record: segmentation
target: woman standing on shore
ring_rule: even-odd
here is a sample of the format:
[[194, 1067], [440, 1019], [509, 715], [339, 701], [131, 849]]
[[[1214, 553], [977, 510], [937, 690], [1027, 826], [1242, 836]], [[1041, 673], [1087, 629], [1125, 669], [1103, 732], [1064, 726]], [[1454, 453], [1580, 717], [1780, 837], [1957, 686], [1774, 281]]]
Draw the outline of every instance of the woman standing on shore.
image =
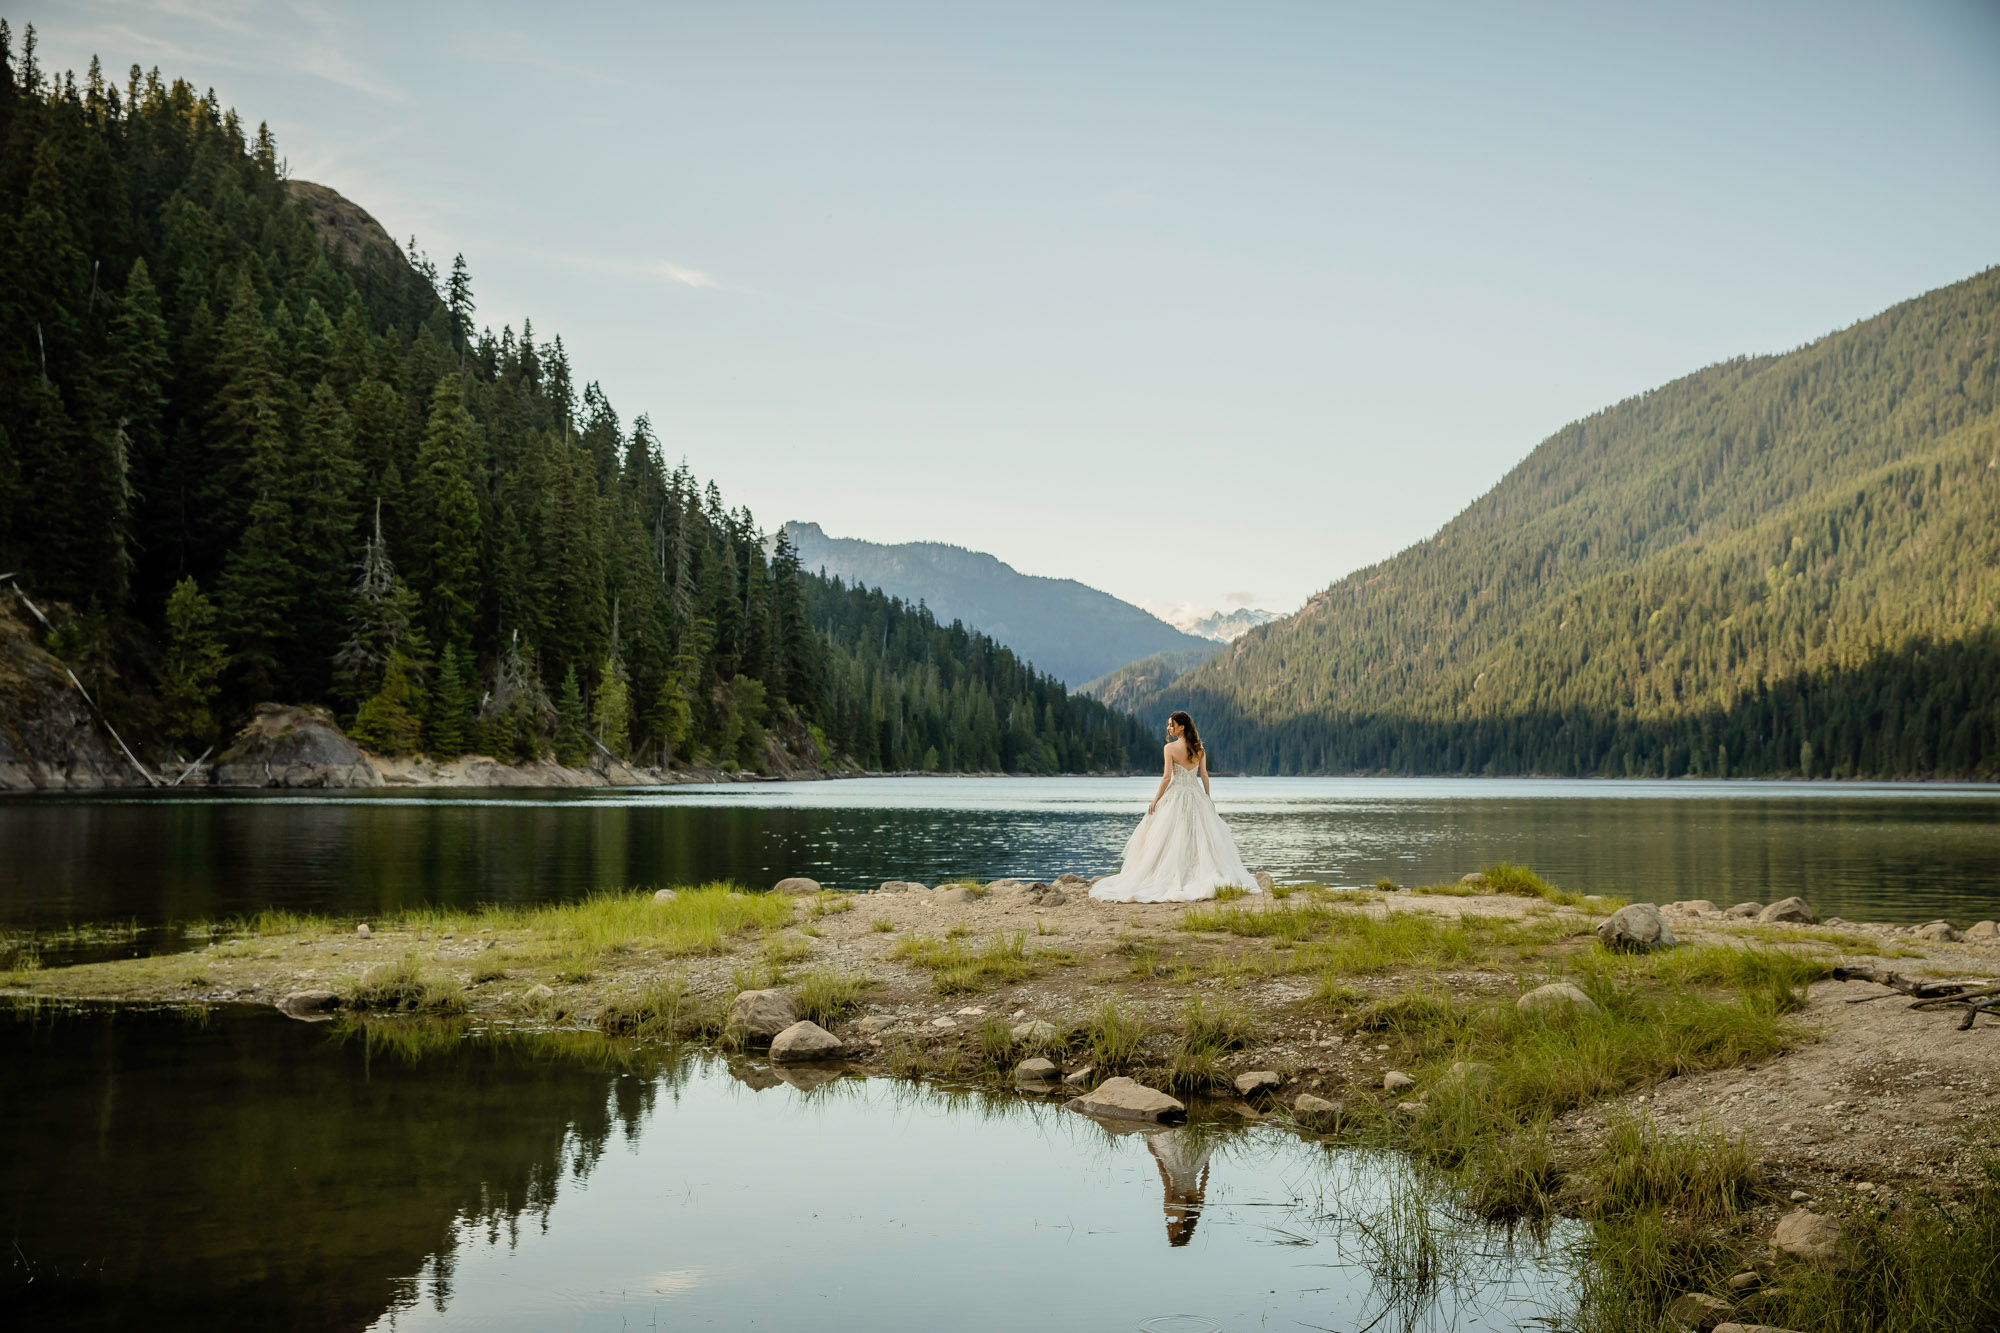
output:
[[1214, 898], [1222, 887], [1235, 887], [1254, 894], [1261, 891], [1213, 805], [1209, 784], [1207, 752], [1187, 711], [1175, 711], [1168, 720], [1162, 779], [1146, 814], [1126, 844], [1121, 871], [1098, 882], [1089, 892], [1093, 899], [1122, 902], [1183, 902]]

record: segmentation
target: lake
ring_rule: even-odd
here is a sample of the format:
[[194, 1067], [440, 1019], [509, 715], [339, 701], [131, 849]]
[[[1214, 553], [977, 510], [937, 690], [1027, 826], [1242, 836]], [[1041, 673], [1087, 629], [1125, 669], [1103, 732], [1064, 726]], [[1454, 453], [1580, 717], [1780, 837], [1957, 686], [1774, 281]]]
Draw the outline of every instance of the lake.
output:
[[[0, 1064], [9, 1070], [0, 1141], [21, 1146], [0, 1181], [10, 1241], [5, 1300], [13, 1327], [164, 1330], [217, 1328], [622, 1330], [669, 1327], [871, 1330], [1078, 1328], [1174, 1333], [1262, 1329], [1506, 1329], [1560, 1310], [1571, 1229], [1558, 1227], [1551, 1249], [1467, 1222], [1421, 1200], [1398, 1158], [1306, 1142], [1279, 1128], [1216, 1111], [1169, 1132], [1117, 1133], [1051, 1102], [803, 1072], [709, 1054], [622, 1048], [595, 1036], [459, 1032], [394, 1021], [369, 1032], [293, 1022], [268, 1010], [218, 1009], [201, 1021], [162, 1011], [28, 1008], [0, 1013]], [[1427, 1283], [1409, 1280], [1411, 1210], [1429, 1219], [1446, 1263]]]
[[[867, 889], [884, 880], [1109, 872], [1152, 790], [1154, 779], [933, 777], [530, 793], [208, 793], [19, 796], [0, 800], [0, 926], [21, 929], [110, 920], [148, 925], [249, 914], [268, 907], [364, 916], [419, 903], [523, 902], [574, 897], [592, 890], [726, 879], [761, 887], [787, 875], [809, 875], [839, 889]], [[1529, 864], [1565, 887], [1655, 901], [1708, 897], [1720, 904], [1803, 895], [1824, 915], [1903, 923], [2000, 916], [2000, 788], [1989, 786], [1523, 780], [1220, 778], [1214, 793], [1250, 864], [1288, 881], [1435, 883], [1501, 859]], [[177, 932], [157, 932], [143, 947], [170, 947]]]

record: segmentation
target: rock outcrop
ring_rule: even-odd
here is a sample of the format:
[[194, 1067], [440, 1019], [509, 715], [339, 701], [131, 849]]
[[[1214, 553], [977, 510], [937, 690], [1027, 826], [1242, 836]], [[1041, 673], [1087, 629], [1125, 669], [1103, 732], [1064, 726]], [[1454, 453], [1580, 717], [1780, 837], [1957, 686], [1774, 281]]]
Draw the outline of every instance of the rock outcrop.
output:
[[280, 788], [370, 788], [383, 786], [382, 774], [342, 732], [330, 713], [319, 707], [259, 704], [250, 722], [240, 730], [227, 750], [217, 759], [209, 779], [212, 786]]
[[120, 753], [100, 727], [60, 659], [43, 649], [12, 584], [0, 584], [0, 790], [121, 788], [148, 785], [138, 770]]

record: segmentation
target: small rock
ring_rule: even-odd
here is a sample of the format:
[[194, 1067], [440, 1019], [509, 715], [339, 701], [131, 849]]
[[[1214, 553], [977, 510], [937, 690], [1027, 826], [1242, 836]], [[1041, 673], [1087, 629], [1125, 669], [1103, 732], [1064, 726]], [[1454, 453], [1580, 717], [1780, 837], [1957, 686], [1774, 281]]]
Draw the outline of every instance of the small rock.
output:
[[1844, 918], [1837, 916], [1833, 916], [1824, 919], [1821, 924], [1828, 926], [1839, 926], [1846, 925]]
[[822, 885], [816, 880], [804, 877], [790, 877], [779, 880], [773, 887], [772, 892], [783, 896], [805, 896], [822, 892]]
[[1725, 917], [1731, 919], [1754, 919], [1763, 911], [1763, 905], [1756, 902], [1746, 901], [1733, 906], [1724, 913]]
[[1790, 1201], [1797, 1203], [1804, 1203], [1809, 1201], [1811, 1196], [1807, 1191], [1801, 1190], [1795, 1190], [1790, 1193]]
[[1805, 1260], [1826, 1260], [1837, 1254], [1841, 1235], [1839, 1223], [1835, 1218], [1800, 1209], [1786, 1215], [1779, 1220], [1770, 1243], [1774, 1252]]
[[951, 1018], [946, 1016], [941, 1016], [931, 1020], [931, 1026], [935, 1028], [946, 1029], [952, 1029], [957, 1026], [956, 1022]]
[[1761, 1285], [1764, 1280], [1762, 1275], [1752, 1270], [1747, 1270], [1736, 1274], [1728, 1279], [1726, 1285], [1733, 1291], [1744, 1291]]
[[1082, 876], [1070, 872], [1066, 872], [1056, 877], [1053, 882], [1055, 886], [1068, 889], [1073, 888], [1086, 888], [1089, 882]]
[[1489, 880], [1483, 873], [1475, 872], [1462, 876], [1459, 882], [1461, 886], [1471, 889], [1483, 891], [1489, 887]]
[[1240, 1095], [1246, 1097], [1268, 1093], [1280, 1086], [1282, 1080], [1275, 1071], [1260, 1070], [1247, 1072], [1236, 1077], [1233, 1084]]
[[1403, 1071], [1397, 1070], [1390, 1070], [1383, 1073], [1382, 1086], [1386, 1091], [1395, 1092], [1415, 1086], [1415, 1079]]
[[1937, 920], [1916, 928], [1912, 933], [1915, 938], [1932, 941], [1945, 942], [1955, 942], [1963, 939], [1964, 935], [1947, 920]]
[[1992, 920], [1986, 920], [1974, 924], [1964, 932], [1965, 938], [1970, 939], [1988, 940], [2000, 938], [2000, 924]]
[[1733, 1308], [1728, 1302], [1704, 1293], [1686, 1293], [1670, 1304], [1667, 1311], [1669, 1318], [1706, 1333], [1734, 1313]]
[[1020, 1062], [1014, 1072], [1015, 1085], [1053, 1085], [1062, 1078], [1058, 1067], [1046, 1058], [1037, 1057]]
[[1421, 1115], [1427, 1107], [1427, 1103], [1420, 1099], [1401, 1101], [1396, 1105], [1396, 1110], [1400, 1113], [1414, 1118]]
[[526, 990], [523, 994], [524, 999], [537, 1002], [553, 999], [555, 993], [551, 987], [546, 984], [538, 984]]
[[341, 1004], [339, 996], [331, 991], [316, 989], [289, 992], [276, 1002], [276, 1007], [289, 1017], [309, 1019], [326, 1017]]
[[1292, 1109], [1294, 1115], [1302, 1124], [1318, 1127], [1329, 1127], [1338, 1123], [1343, 1113], [1343, 1106], [1341, 1102], [1322, 1098], [1312, 1094], [1300, 1094], [1294, 1101]]
[[859, 1020], [856, 1026], [857, 1031], [863, 1038], [875, 1036], [893, 1026], [895, 1019], [880, 1015], [870, 1015]]
[[662, 888], [656, 891], [653, 896], [653, 901], [657, 904], [671, 903], [677, 899], [677, 895], [674, 890]]
[[1570, 1012], [1582, 1014], [1593, 1014], [1599, 1012], [1598, 1007], [1580, 988], [1570, 983], [1558, 982], [1544, 985], [1522, 995], [1517, 999], [1517, 1010], [1524, 1013], [1548, 1012], [1553, 1013]]
[[1186, 1119], [1186, 1109], [1183, 1103], [1165, 1094], [1126, 1077], [1114, 1077], [1097, 1086], [1093, 1091], [1068, 1103], [1070, 1109], [1095, 1116], [1143, 1120], [1159, 1123], [1173, 1123]]
[[941, 904], [956, 905], [968, 904], [976, 899], [970, 889], [963, 887], [942, 890], [934, 895], [934, 901]]
[[770, 1052], [773, 1062], [792, 1063], [837, 1059], [845, 1054], [845, 1045], [838, 1037], [809, 1021], [798, 1021], [787, 1027], [772, 1039]]
[[1440, 1081], [1444, 1085], [1469, 1084], [1476, 1087], [1482, 1087], [1490, 1084], [1495, 1076], [1495, 1069], [1490, 1063], [1476, 1061], [1459, 1061], [1450, 1066]]
[[973, 1006], [966, 1006], [954, 1012], [954, 1017], [977, 1017], [984, 1016], [987, 1012], [983, 1007]]
[[1763, 923], [1782, 923], [1817, 924], [1817, 915], [1804, 899], [1794, 896], [1783, 899], [1764, 908], [1758, 915], [1757, 920]]
[[1013, 1026], [1010, 1030], [1011, 1037], [1017, 1043], [1033, 1045], [1052, 1041], [1059, 1035], [1056, 1026], [1044, 1020], [1036, 1019]]
[[725, 1037], [752, 1045], [767, 1043], [800, 1021], [794, 1003], [784, 991], [775, 989], [741, 991], [733, 1000], [725, 1022]]
[[1252, 872], [1253, 878], [1261, 891], [1267, 894], [1272, 893], [1275, 888], [1274, 878], [1269, 873], [1261, 871]]
[[372, 932], [369, 923], [358, 923], [355, 929], [355, 934], [360, 938], [371, 938]]
[[1051, 888], [1047, 893], [1035, 896], [1033, 900], [1036, 906], [1048, 908], [1060, 907], [1066, 903], [1068, 899], [1066, 894], [1060, 890]]
[[1610, 915], [1597, 929], [1599, 940], [1609, 949], [1639, 952], [1673, 947], [1676, 942], [1657, 908], [1649, 904], [1631, 904]]
[[1087, 1066], [1071, 1073], [1064, 1077], [1063, 1082], [1067, 1087], [1083, 1089], [1091, 1086], [1095, 1077], [1094, 1067]]
[[1717, 910], [1714, 903], [1709, 899], [1679, 901], [1669, 905], [1669, 910], [1685, 914], [1695, 915], [1710, 914]]

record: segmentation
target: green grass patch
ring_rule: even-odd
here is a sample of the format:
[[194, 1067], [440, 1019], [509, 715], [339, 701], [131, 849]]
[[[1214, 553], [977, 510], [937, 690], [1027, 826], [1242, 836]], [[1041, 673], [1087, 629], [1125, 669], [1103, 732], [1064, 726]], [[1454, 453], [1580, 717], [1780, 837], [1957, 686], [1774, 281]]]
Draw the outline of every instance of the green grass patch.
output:
[[676, 972], [653, 979], [636, 990], [610, 998], [597, 1016], [597, 1028], [608, 1035], [630, 1036], [644, 1040], [677, 1040], [702, 1028], [700, 1004], [688, 989], [684, 977]]
[[1148, 1033], [1147, 1027], [1142, 1017], [1125, 1009], [1112, 999], [1106, 999], [1076, 1031], [1076, 1037], [1100, 1076], [1117, 1073], [1134, 1067], [1140, 1058]]
[[801, 1017], [828, 1029], [858, 1009], [867, 992], [878, 983], [873, 978], [843, 974], [829, 968], [816, 968], [803, 973], [788, 990]]
[[358, 1010], [413, 1012], [448, 1014], [463, 1012], [466, 1006], [459, 987], [448, 979], [439, 977], [414, 955], [406, 955], [398, 961], [371, 966], [349, 989], [346, 998], [349, 1007]]
[[949, 934], [943, 941], [920, 935], [906, 937], [890, 950], [888, 957], [932, 972], [933, 988], [941, 995], [975, 992], [993, 985], [1023, 981], [1042, 974], [1051, 965], [1074, 963], [1074, 957], [1065, 951], [1049, 949], [1029, 951], [1024, 931], [995, 937], [974, 948], [963, 934]]
[[1197, 1091], [1229, 1082], [1222, 1064], [1229, 1054], [1249, 1044], [1258, 1034], [1259, 1026], [1247, 1011], [1226, 1003], [1206, 1000], [1195, 994], [1185, 1001], [1178, 1016], [1181, 1030], [1168, 1057], [1164, 1082], [1171, 1091]]

